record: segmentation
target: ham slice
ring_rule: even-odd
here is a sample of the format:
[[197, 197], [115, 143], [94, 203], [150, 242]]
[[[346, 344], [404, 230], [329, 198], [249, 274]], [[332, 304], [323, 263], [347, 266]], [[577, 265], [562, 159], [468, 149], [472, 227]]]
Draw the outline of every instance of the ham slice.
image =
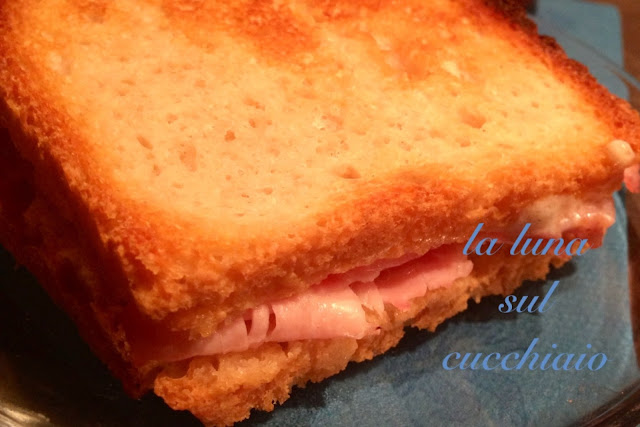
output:
[[275, 327], [271, 333], [267, 335], [266, 341], [281, 342], [309, 339], [324, 339], [339, 336], [355, 338], [362, 338], [375, 330], [375, 326], [368, 324], [360, 299], [352, 289], [348, 287], [332, 285], [326, 286], [319, 285], [312, 288], [307, 292], [272, 304], [272, 309], [275, 316]]
[[197, 341], [193, 348], [192, 352], [200, 354], [215, 354], [232, 352], [245, 350], [249, 348], [249, 343], [245, 319], [239, 318], [204, 340]]
[[351, 285], [351, 288], [359, 298], [362, 305], [363, 306], [371, 310], [379, 313], [384, 311], [384, 301], [376, 284], [372, 282], [358, 282]]
[[265, 342], [270, 324], [271, 311], [267, 305], [262, 305], [254, 309], [249, 310], [245, 319], [250, 320], [247, 339], [249, 347], [254, 347], [259, 345], [264, 342]]
[[411, 305], [411, 300], [417, 297], [423, 296], [429, 291], [451, 284], [455, 279], [468, 276], [472, 272], [473, 265], [471, 261], [467, 260], [458, 246], [446, 246], [430, 253], [426, 256], [397, 267], [384, 271], [376, 281], [378, 289], [383, 301], [389, 303], [402, 310], [410, 309]]
[[407, 254], [399, 258], [379, 260], [367, 266], [358, 267], [341, 274], [330, 274], [320, 285], [326, 285], [331, 284], [347, 286], [354, 283], [364, 283], [373, 282], [380, 274], [384, 270], [404, 264], [419, 257], [417, 254]]
[[173, 342], [180, 349], [172, 352], [165, 347], [160, 353], [164, 361], [179, 360], [200, 355], [220, 354], [247, 350], [266, 342], [283, 342], [312, 339], [327, 339], [341, 337], [361, 338], [376, 333], [380, 325], [368, 323], [364, 307], [381, 314], [385, 309], [385, 304], [390, 304], [401, 310], [408, 309], [413, 298], [425, 295], [427, 291], [448, 285], [458, 278], [467, 276], [471, 272], [472, 264], [462, 253], [462, 248], [456, 244], [439, 248], [419, 257], [410, 254], [397, 259], [379, 261], [369, 266], [357, 268], [339, 275], [332, 275], [304, 293], [269, 304], [264, 304], [247, 311], [244, 315], [230, 322], [209, 337], [192, 341]]

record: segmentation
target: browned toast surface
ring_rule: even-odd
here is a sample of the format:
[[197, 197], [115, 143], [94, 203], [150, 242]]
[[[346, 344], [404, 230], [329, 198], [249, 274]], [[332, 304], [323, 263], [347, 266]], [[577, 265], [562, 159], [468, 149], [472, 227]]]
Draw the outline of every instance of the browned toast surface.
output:
[[151, 386], [174, 407], [190, 409], [208, 423], [229, 423], [246, 416], [252, 407], [271, 409], [271, 401], [285, 399], [293, 385], [321, 379], [343, 369], [349, 360], [369, 358], [396, 344], [406, 323], [430, 329], [466, 307], [468, 299], [510, 291], [525, 278], [543, 278], [552, 258], [475, 260], [473, 275], [415, 301], [411, 311], [399, 317], [387, 313], [381, 337], [269, 344], [242, 353], [198, 358], [177, 363], [134, 366], [123, 323], [129, 312], [167, 329], [204, 337], [247, 309], [301, 292], [330, 274], [410, 253], [423, 254], [444, 244], [463, 243], [481, 221], [490, 230], [511, 229], [528, 207], [553, 194], [579, 199], [607, 195], [620, 187], [624, 169], [639, 160], [640, 118], [628, 105], [599, 86], [584, 67], [570, 60], [551, 39], [541, 38], [515, 1], [445, 0], [280, 1], [116, 0], [15, 0], [0, 3], [0, 127], [7, 127], [14, 142], [3, 145], [17, 160], [3, 162], [2, 178], [28, 182], [29, 195], [0, 184], [0, 241], [37, 275], [54, 299], [70, 312], [86, 339], [133, 392]]

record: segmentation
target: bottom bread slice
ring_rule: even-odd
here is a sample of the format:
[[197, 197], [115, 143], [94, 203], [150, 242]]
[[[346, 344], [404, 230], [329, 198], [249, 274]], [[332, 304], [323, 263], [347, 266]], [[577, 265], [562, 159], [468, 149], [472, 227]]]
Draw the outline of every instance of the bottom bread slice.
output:
[[413, 301], [410, 311], [400, 312], [387, 305], [388, 321], [383, 324], [381, 333], [361, 339], [343, 338], [299, 341], [286, 343], [267, 343], [255, 349], [237, 353], [200, 357], [169, 364], [160, 371], [154, 382], [154, 391], [174, 409], [189, 410], [206, 425], [228, 425], [247, 418], [252, 409], [272, 411], [276, 403], [285, 401], [289, 397], [293, 387], [319, 381], [343, 371], [351, 361], [357, 362], [373, 358], [398, 344], [408, 325], [432, 331], [445, 320], [466, 309], [470, 300], [479, 301], [483, 296], [511, 294], [524, 280], [545, 278], [551, 265], [559, 266], [567, 260], [552, 256], [530, 257], [496, 255], [488, 258], [474, 257], [474, 270], [470, 276], [456, 280], [451, 286], [434, 290]]

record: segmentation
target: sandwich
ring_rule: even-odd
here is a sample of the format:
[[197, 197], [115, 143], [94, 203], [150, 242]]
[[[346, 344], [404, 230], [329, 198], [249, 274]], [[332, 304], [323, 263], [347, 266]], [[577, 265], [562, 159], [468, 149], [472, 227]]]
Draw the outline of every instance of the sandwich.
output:
[[488, 257], [465, 249], [470, 236], [496, 240], [509, 249], [525, 226], [530, 237], [568, 241], [578, 236], [596, 248], [615, 219], [611, 196], [640, 162], [640, 117], [626, 102], [611, 95], [549, 38], [540, 37], [518, 1], [491, 0], [385, 1], [285, 1], [117, 0], [15, 0], [0, 3], [0, 125], [11, 135], [0, 142], [0, 242], [33, 272], [56, 303], [65, 309], [89, 344], [134, 398], [152, 389], [173, 408], [189, 410], [206, 425], [229, 425], [287, 399], [294, 387], [321, 380], [396, 346], [408, 326], [431, 330], [485, 295], [510, 295], [523, 281], [544, 278], [552, 267], [568, 262], [572, 253], [512, 254], [506, 249]]

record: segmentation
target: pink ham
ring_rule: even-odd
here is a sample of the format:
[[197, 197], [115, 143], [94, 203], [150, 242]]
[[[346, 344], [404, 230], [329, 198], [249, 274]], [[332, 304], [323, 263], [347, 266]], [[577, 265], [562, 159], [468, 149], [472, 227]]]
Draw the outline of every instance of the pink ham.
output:
[[358, 267], [341, 274], [331, 274], [320, 284], [332, 284], [346, 286], [354, 283], [361, 282], [363, 283], [372, 282], [380, 275], [381, 271], [404, 264], [405, 263], [419, 257], [417, 254], [407, 254], [401, 257], [392, 259], [385, 259], [379, 260], [367, 266]]
[[389, 303], [402, 310], [410, 309], [411, 305], [411, 300], [417, 297], [423, 296], [429, 291], [449, 285], [457, 278], [469, 276], [474, 265], [462, 253], [461, 247], [455, 246], [444, 246], [418, 259], [397, 267], [384, 271], [375, 282], [383, 301]]
[[384, 309], [384, 302], [377, 285], [372, 282], [362, 283], [364, 282], [358, 282], [351, 285], [351, 288], [356, 294], [360, 300], [361, 304], [365, 307], [376, 312], [381, 313]]
[[181, 352], [181, 357], [210, 354], [218, 354], [244, 350], [255, 347], [265, 342], [285, 342], [298, 340], [349, 337], [359, 339], [376, 332], [379, 326], [367, 322], [363, 306], [380, 313], [384, 312], [384, 304], [389, 303], [402, 310], [409, 309], [411, 299], [425, 295], [427, 291], [448, 285], [458, 278], [469, 274], [473, 264], [465, 258], [460, 246], [444, 246], [421, 257], [410, 255], [394, 260], [382, 260], [370, 266], [355, 269], [342, 275], [334, 275], [304, 293], [267, 305], [263, 305], [247, 311], [244, 316], [232, 322], [205, 339], [192, 342], [189, 350]]
[[249, 344], [245, 320], [242, 318], [238, 318], [228, 325], [206, 339], [198, 341], [193, 350], [199, 354], [210, 354], [227, 353], [237, 351], [243, 351], [249, 348]]
[[333, 338], [337, 336], [356, 338], [361, 338], [375, 330], [376, 328], [366, 322], [365, 313], [359, 298], [349, 287], [331, 285], [329, 286], [316, 286], [304, 293], [272, 304], [272, 309], [275, 316], [275, 328], [267, 337], [267, 341], [282, 342], [297, 340]]
[[341, 275], [333, 275], [304, 293], [269, 304], [264, 304], [246, 311], [244, 315], [228, 323], [209, 337], [191, 341], [185, 332], [163, 331], [133, 312], [128, 335], [146, 338], [131, 341], [144, 344], [132, 349], [136, 363], [141, 364], [148, 360], [175, 361], [201, 355], [209, 355], [243, 351], [266, 342], [285, 342], [299, 340], [347, 337], [359, 339], [377, 332], [380, 325], [367, 322], [365, 308], [380, 313], [384, 312], [385, 304], [390, 304], [401, 310], [409, 308], [412, 299], [425, 295], [427, 291], [445, 286], [470, 273], [473, 264], [462, 254], [462, 247], [455, 245], [438, 248], [420, 257], [409, 255], [393, 260], [381, 260], [369, 266], [354, 269]]
[[194, 343], [191, 350], [192, 355], [217, 354], [246, 350], [266, 342], [282, 342], [307, 339], [316, 339], [333, 338], [337, 336], [349, 337], [358, 339], [375, 332], [375, 326], [367, 323], [361, 300], [351, 288], [333, 285], [327, 286], [315, 286], [305, 293], [271, 304], [271, 308], [267, 305], [262, 305], [249, 311], [242, 317], [225, 326], [209, 337]]
[[244, 318], [250, 321], [248, 331], [248, 346], [253, 347], [259, 345], [264, 342], [265, 342], [270, 324], [271, 311], [268, 306], [264, 304], [254, 309], [248, 310], [247, 315], [249, 315]]

